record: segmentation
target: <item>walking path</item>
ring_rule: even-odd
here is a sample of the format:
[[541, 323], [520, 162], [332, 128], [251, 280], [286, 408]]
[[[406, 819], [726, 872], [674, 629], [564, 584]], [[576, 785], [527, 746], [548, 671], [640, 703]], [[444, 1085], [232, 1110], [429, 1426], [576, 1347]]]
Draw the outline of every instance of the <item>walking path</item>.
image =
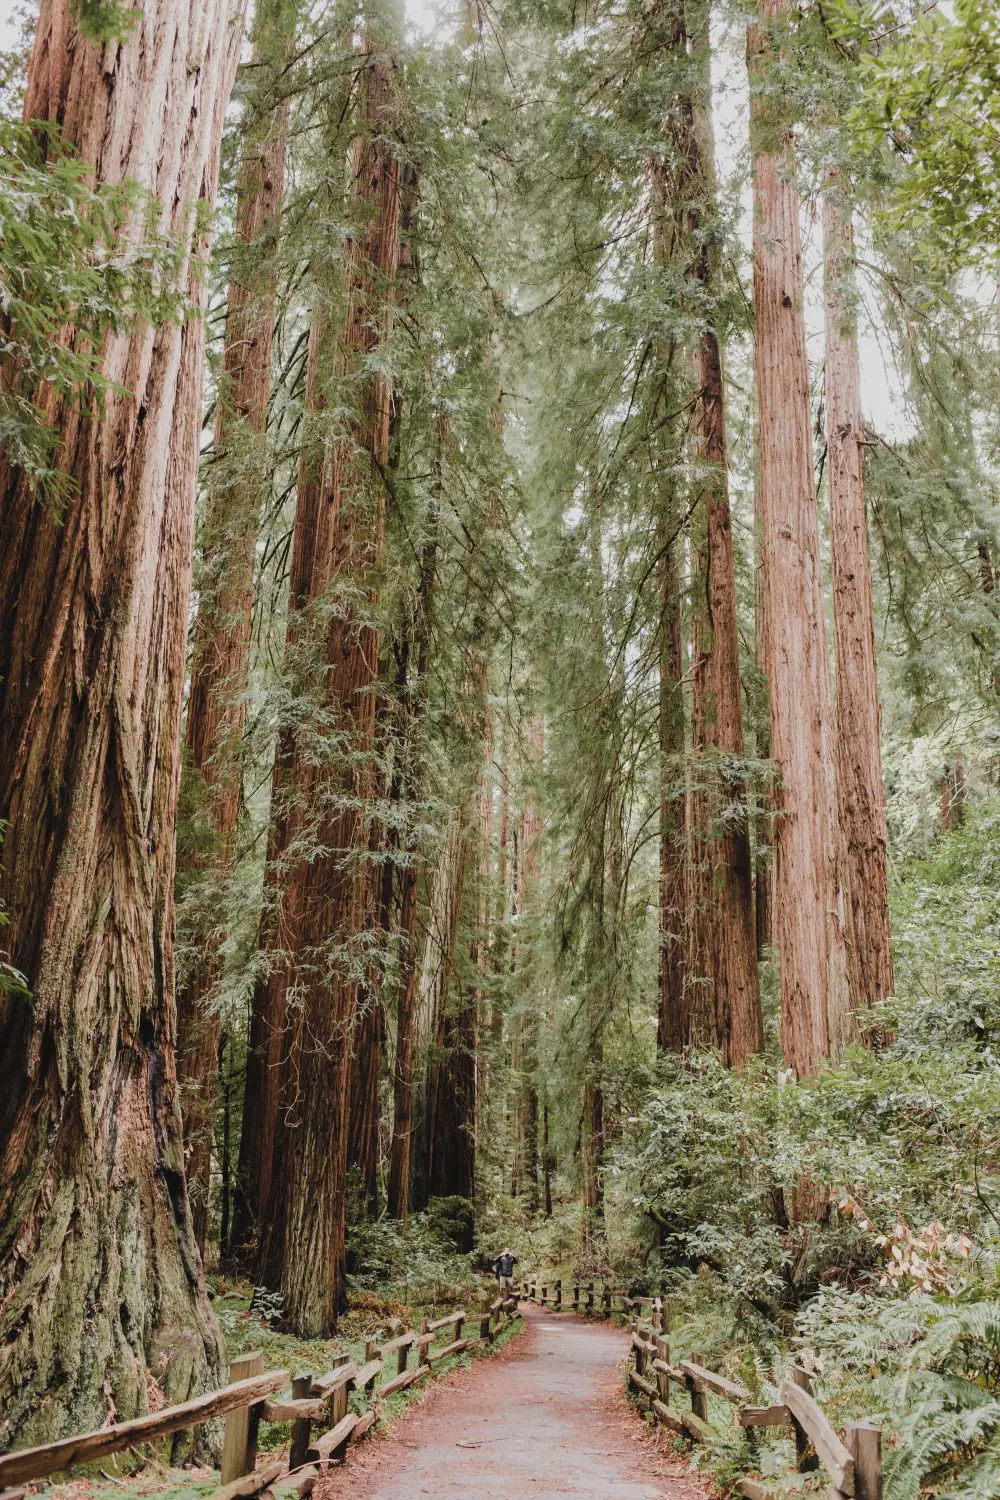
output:
[[570, 1495], [592, 1500], [703, 1500], [707, 1492], [687, 1474], [685, 1462], [670, 1455], [625, 1404], [619, 1365], [627, 1350], [627, 1335], [605, 1324], [587, 1322], [571, 1314], [549, 1314], [524, 1302], [525, 1330], [496, 1357], [478, 1360], [439, 1383], [382, 1438], [366, 1442], [350, 1453], [345, 1468], [324, 1478], [315, 1489], [316, 1500], [399, 1500], [399, 1496], [462, 1496], [466, 1500], [508, 1500], [519, 1495], [554, 1500]]

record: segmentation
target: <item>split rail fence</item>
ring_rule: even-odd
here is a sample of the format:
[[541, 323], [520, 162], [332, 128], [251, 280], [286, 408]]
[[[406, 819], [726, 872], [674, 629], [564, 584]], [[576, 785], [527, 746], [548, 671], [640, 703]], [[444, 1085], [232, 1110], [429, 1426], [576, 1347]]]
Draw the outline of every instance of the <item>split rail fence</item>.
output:
[[[734, 1407], [734, 1422], [747, 1438], [749, 1461], [753, 1459], [755, 1430], [768, 1427], [784, 1427], [794, 1440], [797, 1471], [805, 1476], [822, 1468], [831, 1481], [830, 1500], [882, 1500], [881, 1430], [868, 1421], [848, 1422], [842, 1438], [813, 1396], [809, 1373], [796, 1367], [780, 1385], [780, 1402], [765, 1407], [753, 1405], [750, 1392], [741, 1384], [708, 1369], [698, 1356], [671, 1363], [668, 1310], [661, 1297], [633, 1297], [604, 1283], [595, 1289], [594, 1282], [573, 1284], [571, 1295], [564, 1300], [561, 1279], [525, 1281], [522, 1294], [542, 1306], [607, 1317], [617, 1312], [629, 1319], [631, 1334], [629, 1385], [646, 1401], [655, 1420], [675, 1434], [710, 1446], [719, 1438], [709, 1421], [709, 1394], [714, 1395]], [[787, 1475], [768, 1479], [744, 1478], [738, 1483], [746, 1500], [785, 1500], [791, 1493]], [[682, 1408], [670, 1406], [673, 1386], [680, 1392]]]
[[[381, 1342], [367, 1341], [361, 1367], [344, 1354], [323, 1374], [265, 1371], [263, 1353], [239, 1355], [230, 1365], [230, 1383], [221, 1389], [148, 1415], [77, 1436], [0, 1456], [0, 1500], [24, 1500], [24, 1485], [197, 1426], [224, 1416], [221, 1486], [210, 1500], [238, 1500], [255, 1495], [267, 1500], [309, 1495], [321, 1470], [345, 1456], [348, 1445], [363, 1436], [377, 1420], [379, 1401], [426, 1378], [436, 1363], [491, 1341], [517, 1313], [517, 1299], [495, 1299], [488, 1313], [469, 1315], [462, 1309]], [[291, 1442], [288, 1460], [268, 1462], [257, 1469], [257, 1431], [261, 1421], [291, 1424]], [[349, 1409], [352, 1393], [371, 1402], [362, 1412]], [[464, 1333], [467, 1324], [479, 1328], [476, 1334]]]

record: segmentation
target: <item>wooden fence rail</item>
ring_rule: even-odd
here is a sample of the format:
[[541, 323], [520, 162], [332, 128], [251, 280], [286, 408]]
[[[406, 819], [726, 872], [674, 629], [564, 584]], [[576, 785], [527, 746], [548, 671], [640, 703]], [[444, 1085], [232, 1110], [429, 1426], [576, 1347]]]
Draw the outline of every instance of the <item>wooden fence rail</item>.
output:
[[[661, 1297], [633, 1297], [604, 1283], [600, 1291], [602, 1315], [615, 1311], [628, 1318], [631, 1330], [629, 1386], [648, 1402], [654, 1420], [679, 1436], [710, 1445], [718, 1438], [709, 1421], [709, 1393], [733, 1405], [735, 1425], [748, 1435], [762, 1427], [787, 1427], [795, 1441], [796, 1467], [802, 1474], [822, 1468], [831, 1480], [830, 1500], [882, 1500], [881, 1430], [867, 1421], [848, 1422], [843, 1438], [834, 1428], [813, 1395], [807, 1371], [796, 1368], [780, 1387], [780, 1402], [766, 1407], [753, 1406], [746, 1387], [707, 1368], [699, 1356], [671, 1363], [668, 1308]], [[787, 1475], [765, 1480], [746, 1477], [739, 1482], [746, 1500], [788, 1500]], [[592, 1281], [585, 1286], [574, 1284], [571, 1306], [575, 1312], [595, 1313], [595, 1287]], [[541, 1283], [535, 1277], [524, 1283], [524, 1296], [544, 1306], [560, 1307], [560, 1302], [546, 1294], [554, 1282]], [[681, 1408], [671, 1407], [671, 1383], [682, 1389], [688, 1405]]]
[[[255, 1495], [268, 1500], [309, 1494], [321, 1470], [344, 1455], [349, 1443], [356, 1441], [376, 1422], [380, 1400], [427, 1377], [436, 1362], [492, 1340], [517, 1313], [517, 1299], [497, 1299], [487, 1313], [471, 1317], [464, 1309], [398, 1334], [381, 1344], [371, 1339], [365, 1349], [365, 1363], [358, 1368], [346, 1354], [336, 1357], [331, 1369], [319, 1375], [264, 1370], [264, 1355], [254, 1352], [233, 1359], [230, 1383], [219, 1390], [142, 1417], [74, 1437], [0, 1456], [0, 1500], [21, 1500], [25, 1490], [13, 1488], [184, 1430], [225, 1416], [221, 1485], [211, 1500], [237, 1500]], [[256, 1468], [259, 1421], [291, 1423], [291, 1444], [288, 1464], [276, 1461]], [[350, 1409], [350, 1396], [361, 1392], [373, 1402], [361, 1413]], [[462, 1337], [465, 1322], [476, 1322], [478, 1334]], [[437, 1333], [445, 1332], [447, 1343], [434, 1348]], [[418, 1362], [410, 1367], [410, 1356], [414, 1351]]]

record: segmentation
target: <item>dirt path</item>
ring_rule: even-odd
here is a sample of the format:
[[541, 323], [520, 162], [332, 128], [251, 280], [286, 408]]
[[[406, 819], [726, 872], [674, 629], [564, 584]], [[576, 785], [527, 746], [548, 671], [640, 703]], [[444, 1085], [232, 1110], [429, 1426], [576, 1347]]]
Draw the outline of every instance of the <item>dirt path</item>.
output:
[[496, 1358], [480, 1360], [442, 1380], [383, 1438], [362, 1442], [343, 1467], [316, 1485], [315, 1500], [399, 1500], [399, 1496], [462, 1496], [466, 1500], [499, 1500], [528, 1495], [540, 1500], [570, 1495], [595, 1500], [705, 1500], [707, 1492], [687, 1475], [684, 1462], [670, 1455], [629, 1409], [622, 1393], [619, 1365], [627, 1349], [626, 1335], [604, 1324], [587, 1322], [571, 1314], [548, 1314], [522, 1303], [526, 1330]]

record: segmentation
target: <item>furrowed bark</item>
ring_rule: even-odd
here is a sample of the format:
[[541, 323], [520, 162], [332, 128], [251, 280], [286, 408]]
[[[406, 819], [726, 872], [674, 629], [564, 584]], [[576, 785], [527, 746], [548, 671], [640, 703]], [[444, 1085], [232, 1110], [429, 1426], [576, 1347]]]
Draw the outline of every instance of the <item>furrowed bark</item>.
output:
[[[101, 372], [113, 385], [99, 411], [46, 389], [35, 396], [60, 438], [58, 465], [71, 484], [61, 519], [35, 500], [30, 483], [0, 454], [0, 813], [7, 826], [0, 881], [11, 960], [26, 976], [32, 995], [0, 994], [0, 1447], [39, 1442], [147, 1411], [149, 1370], [175, 1401], [215, 1384], [224, 1362], [220, 1335], [205, 1295], [186, 1188], [176, 1083], [173, 918], [174, 838], [203, 360], [203, 325], [197, 315], [156, 325], [144, 321], [105, 336]], [[146, 0], [121, 43], [98, 44], [83, 38], [70, 0], [43, 0], [28, 77], [25, 117], [55, 121], [100, 183], [136, 182], [153, 196], [180, 245], [180, 287], [200, 302], [193, 258], [208, 248], [195, 208], [214, 203], [221, 128], [240, 42], [229, 0]]]
[[[764, 805], [756, 813], [756, 842], [759, 848], [766, 846], [766, 852], [758, 852], [754, 873], [755, 925], [758, 960], [773, 944], [773, 886], [774, 882], [772, 794], [769, 789]], [[754, 563], [755, 613], [754, 651], [757, 670], [767, 684], [769, 669], [764, 602], [764, 573], [765, 565], [759, 479], [755, 479], [754, 493], [755, 553]], [[759, 715], [756, 733], [756, 749], [759, 760], [771, 760], [771, 744], [769, 690], [765, 711]]]
[[[688, 963], [692, 1038], [718, 1046], [727, 1065], [742, 1066], [763, 1048], [763, 1022], [758, 981], [750, 840], [744, 782], [726, 770], [726, 760], [744, 756], [739, 647], [728, 480], [728, 464], [722, 354], [709, 307], [697, 350], [698, 397], [695, 418], [696, 437], [704, 470], [693, 549], [696, 555], [693, 597], [692, 746], [696, 759], [691, 861], [697, 891], [688, 916], [693, 950]], [[692, 52], [698, 60], [698, 93], [690, 103], [690, 127], [683, 134], [693, 199], [690, 218], [700, 241], [691, 273], [708, 298], [713, 295], [714, 264], [706, 227], [714, 208], [715, 178], [709, 66], [707, 4], [692, 5]], [[732, 804], [742, 809], [734, 818]]]
[[[284, 659], [285, 675], [299, 701], [295, 722], [281, 727], [273, 772], [260, 949], [268, 957], [268, 972], [256, 985], [251, 1008], [241, 1137], [234, 1204], [233, 1248], [237, 1260], [254, 1263], [261, 1282], [274, 1286], [280, 1273], [282, 1221], [268, 1218], [275, 1142], [281, 1105], [287, 1094], [294, 1034], [289, 1015], [288, 994], [293, 978], [291, 959], [299, 913], [296, 906], [303, 851], [316, 838], [318, 816], [311, 793], [316, 743], [326, 732], [323, 704], [324, 602], [333, 570], [333, 527], [328, 495], [329, 467], [325, 429], [326, 394], [339, 349], [339, 330], [330, 326], [327, 310], [343, 289], [335, 287], [321, 286], [311, 320], [307, 360], [303, 449], [299, 469], [289, 582], [288, 615]], [[349, 99], [346, 93], [328, 98], [329, 152], [334, 159], [342, 151]], [[334, 21], [345, 53], [351, 46], [355, 8], [337, 1]], [[329, 188], [332, 211], [345, 212], [340, 192]], [[270, 1233], [267, 1248], [260, 1227], [267, 1221]]]
[[[276, 254], [284, 184], [289, 100], [269, 108], [266, 84], [248, 104], [237, 188], [236, 239], [230, 282], [214, 445], [201, 547], [202, 561], [185, 740], [185, 770], [202, 788], [215, 837], [211, 857], [190, 874], [224, 875], [232, 860], [241, 790], [242, 742], [245, 728], [256, 546], [267, 487], [265, 434], [277, 281]], [[215, 1069], [221, 1019], [209, 1007], [220, 970], [216, 937], [210, 930], [200, 937], [199, 950], [178, 996], [178, 1070], [188, 1175], [196, 1237], [204, 1251], [208, 1222]], [[285, 55], [290, 17], [288, 0], [272, 0], [256, 14], [255, 66], [262, 69]]]
[[852, 299], [854, 276], [851, 213], [841, 172], [828, 172], [823, 202], [829, 515], [837, 669], [837, 770], [846, 858], [845, 873], [852, 914], [852, 941], [848, 957], [852, 1005], [859, 1009], [876, 1003], [893, 993], [893, 970], [887, 884], [885, 803], [880, 748], [880, 719], [868, 536], [863, 473], [863, 426], [860, 397], [860, 366]]
[[832, 704], [826, 638], [803, 313], [803, 286], [798, 199], [791, 134], [777, 116], [767, 70], [775, 49], [769, 32], [787, 14], [786, 0], [760, 0], [760, 24], [748, 30], [754, 191], [754, 294], [759, 425], [760, 492], [764, 526], [766, 626], [769, 646], [772, 752], [781, 776], [775, 831], [775, 938], [780, 956], [782, 1044], [786, 1062], [799, 1076], [816, 1072], [823, 1059], [838, 1052], [850, 1033], [845, 930], [847, 918], [841, 873]]
[[[539, 1208], [539, 1112], [537, 1074], [538, 1064], [538, 1015], [529, 1008], [520, 1016], [519, 1061], [520, 1085], [518, 1103], [519, 1131], [519, 1180], [529, 1213], [536, 1214]], [[528, 786], [524, 792], [518, 839], [518, 910], [523, 915], [530, 912], [536, 902], [540, 847], [539, 840], [541, 829], [533, 788]], [[542, 760], [544, 735], [542, 721], [536, 718], [528, 726], [526, 739], [533, 766], [539, 766]]]
[[[691, 1040], [690, 994], [686, 981], [688, 910], [688, 817], [685, 761], [686, 745], [686, 711], [684, 703], [681, 576], [682, 527], [675, 469], [683, 443], [674, 411], [681, 406], [677, 368], [681, 354], [675, 340], [656, 346], [658, 384], [654, 412], [663, 412], [663, 453], [657, 455], [663, 466], [656, 520], [658, 603], [657, 631], [659, 774], [659, 935], [657, 1044], [660, 1051], [684, 1052]], [[677, 151], [681, 169], [657, 156], [649, 164], [653, 265], [664, 268], [679, 254], [683, 241], [685, 216], [678, 206], [690, 173], [682, 151]], [[682, 10], [665, 5], [655, 18], [664, 46], [677, 53], [686, 47]], [[683, 98], [663, 127], [667, 134], [691, 135], [690, 101]]]
[[[388, 1193], [389, 1216], [406, 1221], [410, 1198], [411, 1141], [413, 1122], [413, 1067], [416, 1009], [419, 983], [417, 921], [419, 863], [416, 839], [411, 835], [407, 842], [407, 857], [400, 874], [399, 932], [401, 947], [400, 978], [397, 996], [396, 1045], [393, 1069], [393, 1132], [390, 1150]], [[404, 721], [401, 751], [404, 799], [413, 806], [422, 792], [423, 776], [422, 735], [426, 715], [430, 636], [437, 561], [438, 523], [436, 505], [428, 517], [428, 534], [423, 548], [419, 594], [415, 603], [409, 639], [402, 644], [400, 676]], [[416, 659], [414, 668], [409, 667], [411, 656]]]
[[[360, 113], [367, 132], [352, 148], [351, 170], [360, 229], [348, 252], [348, 312], [341, 344], [342, 367], [358, 391], [351, 433], [333, 444], [323, 496], [331, 530], [331, 587], [327, 608], [324, 701], [327, 719], [343, 746], [333, 763], [320, 767], [314, 783], [321, 813], [316, 857], [298, 862], [284, 899], [293, 904], [297, 920], [289, 932], [298, 1010], [293, 1056], [289, 1059], [287, 1105], [278, 1119], [273, 1184], [281, 1184], [269, 1222], [281, 1228], [281, 1285], [289, 1325], [302, 1336], [326, 1336], [334, 1330], [344, 1302], [348, 1081], [351, 1036], [372, 908], [367, 855], [375, 774], [375, 695], [380, 645], [375, 622], [384, 533], [384, 469], [388, 461], [391, 391], [385, 376], [372, 369], [372, 356], [387, 346], [392, 326], [393, 287], [399, 255], [400, 164], [390, 143], [397, 131], [395, 66], [390, 50], [396, 39], [396, 21], [378, 5], [365, 38]], [[273, 1248], [263, 1259], [276, 1264]]]
[[413, 1195], [415, 1205], [423, 1209], [439, 1189], [431, 1180], [441, 1176], [435, 1166], [435, 1157], [448, 1150], [447, 1143], [442, 1147], [438, 1137], [442, 1126], [447, 1129], [447, 1118], [439, 1118], [438, 1099], [442, 1069], [447, 1069], [449, 1041], [446, 1009], [454, 979], [460, 913], [468, 854], [468, 825], [462, 809], [452, 811], [441, 845], [433, 883], [419, 985], [420, 1031], [426, 1041], [419, 1136], [419, 1162], [414, 1164]]
[[686, 890], [685, 873], [686, 851], [685, 800], [677, 785], [682, 775], [685, 745], [680, 579], [677, 556], [678, 542], [668, 534], [669, 519], [660, 527], [659, 596], [659, 753], [660, 773], [658, 1031], [658, 1046], [661, 1051], [683, 1052], [691, 1040], [687, 990], [684, 979]]

